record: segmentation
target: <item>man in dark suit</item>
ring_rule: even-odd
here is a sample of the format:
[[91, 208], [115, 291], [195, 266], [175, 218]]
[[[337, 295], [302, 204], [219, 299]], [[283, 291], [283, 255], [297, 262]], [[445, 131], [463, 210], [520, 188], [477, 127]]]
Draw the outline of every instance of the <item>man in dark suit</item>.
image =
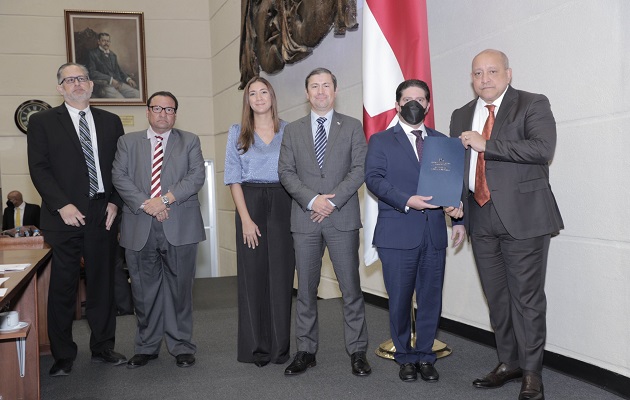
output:
[[[430, 196], [416, 195], [424, 137], [445, 135], [425, 126], [423, 121], [430, 108], [430, 93], [428, 85], [421, 80], [411, 79], [403, 82], [397, 87], [395, 106], [400, 120], [395, 126], [371, 136], [368, 148], [365, 179], [367, 187], [378, 199], [379, 210], [373, 241], [382, 262], [383, 277], [389, 298], [390, 332], [396, 349], [394, 358], [400, 366], [399, 377], [403, 382], [416, 381], [418, 372], [424, 381], [434, 382], [440, 378], [434, 366], [436, 356], [432, 349], [440, 318], [446, 249], [448, 244], [444, 212], [455, 218], [462, 218], [462, 208], [449, 207], [445, 209], [432, 205]], [[416, 319], [416, 348], [411, 347], [411, 309], [414, 290], [418, 307]], [[465, 237], [463, 221], [453, 221], [453, 245], [458, 246]]]
[[298, 277], [298, 288], [296, 314], [297, 353], [293, 361], [285, 370], [285, 375], [299, 374], [316, 365], [315, 353], [318, 349], [317, 294], [324, 251], [326, 246], [342, 293], [346, 349], [351, 356], [352, 373], [358, 376], [367, 376], [371, 371], [366, 355], [368, 337], [365, 319], [364, 301], [360, 285], [358, 249], [359, 245], [360, 211], [357, 191], [364, 181], [364, 165], [366, 150], [365, 136], [360, 121], [333, 111], [337, 85], [336, 77], [326, 68], [316, 68], [305, 79], [306, 96], [311, 105], [311, 112], [306, 116], [288, 125], [285, 129], [280, 153], [278, 170], [281, 182], [292, 197], [291, 230], [293, 235]]
[[513, 89], [510, 85], [512, 74], [507, 56], [498, 50], [484, 50], [473, 59], [471, 75], [475, 92], [479, 97], [452, 113], [450, 135], [460, 138], [467, 149], [464, 181], [465, 191], [464, 202], [466, 227], [471, 239], [473, 251], [482, 286], [488, 303], [491, 324], [495, 333], [499, 363], [488, 375], [473, 382], [476, 388], [496, 388], [509, 381], [523, 377], [519, 399], [545, 399], [541, 375], [546, 332], [546, 299], [544, 288], [547, 258], [551, 235], [563, 228], [563, 222], [549, 183], [549, 163], [553, 156], [556, 144], [556, 127], [549, 101], [545, 96]]
[[84, 257], [87, 290], [86, 315], [91, 331], [90, 345], [93, 362], [105, 362], [117, 365], [124, 363], [127, 358], [114, 351], [116, 323], [113, 290], [113, 254], [111, 246], [112, 225], [121, 201], [112, 184], [111, 171], [118, 138], [124, 134], [122, 123], [117, 115], [89, 106], [93, 85], [84, 66], [72, 63], [61, 65], [57, 74], [58, 83], [57, 90], [64, 98], [65, 104], [33, 115], [29, 121], [27, 141], [28, 145], [28, 161], [31, 178], [42, 199], [41, 226], [46, 242], [51, 245], [53, 252], [48, 304], [48, 331], [55, 362], [50, 371], [51, 376], [67, 375], [70, 371], [77, 353], [77, 347], [72, 338], [72, 328], [80, 270], [80, 259]]
[[198, 194], [205, 181], [205, 168], [199, 139], [195, 134], [174, 128], [178, 103], [174, 95], [169, 92], [157, 92], [148, 99], [146, 113], [150, 126], [147, 130], [130, 133], [120, 138], [112, 172], [115, 187], [124, 201], [120, 241], [120, 245], [126, 249], [125, 256], [131, 280], [133, 298], [138, 324], [135, 341], [135, 355], [128, 361], [127, 368], [136, 368], [146, 365], [148, 361], [157, 358], [163, 338], [169, 352], [176, 357], [176, 365], [180, 367], [191, 367], [195, 362], [196, 345], [192, 342], [192, 292], [198, 243], [206, 239]]
[[103, 32], [98, 34], [98, 46], [88, 52], [88, 62], [87, 66], [93, 80], [98, 82], [101, 96], [105, 98], [141, 98], [137, 83], [123, 71], [118, 62], [116, 54], [110, 50], [111, 40], [111, 36], [107, 33]]
[[7, 196], [7, 209], [6, 207], [3, 214], [2, 231], [22, 226], [34, 226], [39, 228], [40, 220], [40, 206], [24, 202], [21, 192], [17, 191], [10, 191]]

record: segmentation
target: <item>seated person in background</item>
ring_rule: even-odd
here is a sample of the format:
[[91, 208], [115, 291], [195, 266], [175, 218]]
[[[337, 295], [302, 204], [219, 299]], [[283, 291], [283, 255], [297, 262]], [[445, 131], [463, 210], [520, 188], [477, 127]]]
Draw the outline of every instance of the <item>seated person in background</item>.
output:
[[3, 215], [2, 230], [8, 230], [16, 227], [32, 225], [38, 227], [39, 227], [40, 217], [40, 206], [24, 202], [21, 192], [17, 191], [10, 191], [7, 196], [7, 206], [4, 211]]
[[122, 70], [118, 63], [116, 54], [110, 50], [111, 39], [110, 34], [103, 32], [98, 34], [98, 47], [89, 51], [87, 67], [91, 78], [101, 86], [101, 97], [108, 98], [141, 98], [138, 88], [138, 84]]

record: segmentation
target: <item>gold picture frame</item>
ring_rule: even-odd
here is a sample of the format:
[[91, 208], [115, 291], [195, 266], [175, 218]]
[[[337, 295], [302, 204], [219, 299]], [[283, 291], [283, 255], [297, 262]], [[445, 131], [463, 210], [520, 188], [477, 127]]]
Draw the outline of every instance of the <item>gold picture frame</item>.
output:
[[147, 85], [145, 41], [144, 34], [144, 12], [135, 12], [64, 10], [65, 16], [67, 55], [68, 61], [85, 65], [89, 70], [90, 78], [94, 83], [94, 89], [90, 103], [94, 105], [145, 105], [147, 100]]

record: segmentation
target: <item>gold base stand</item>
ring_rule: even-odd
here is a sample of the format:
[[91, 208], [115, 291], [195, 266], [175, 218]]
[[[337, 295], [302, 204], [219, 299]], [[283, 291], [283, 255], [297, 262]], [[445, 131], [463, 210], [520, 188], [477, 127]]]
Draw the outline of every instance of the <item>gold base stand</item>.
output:
[[[376, 355], [382, 358], [393, 360], [396, 349], [392, 339], [389, 339], [380, 344], [380, 346], [375, 350]], [[447, 346], [447, 344], [436, 339], [434, 341], [432, 348], [433, 352], [436, 353], [437, 358], [442, 358], [452, 354], [452, 349]], [[415, 324], [416, 326], [415, 310], [412, 306], [411, 313], [411, 348], [415, 347], [416, 337]]]
[[[392, 339], [389, 339], [380, 344], [380, 346], [375, 350], [376, 355], [382, 358], [389, 359], [394, 359], [394, 354], [396, 350]], [[437, 358], [442, 358], [447, 356], [452, 353], [452, 349], [448, 347], [446, 343], [439, 341], [441, 340], [434, 339], [434, 343], [432, 349], [436, 354]], [[411, 342], [412, 348], [415, 344], [415, 334], [412, 334]]]

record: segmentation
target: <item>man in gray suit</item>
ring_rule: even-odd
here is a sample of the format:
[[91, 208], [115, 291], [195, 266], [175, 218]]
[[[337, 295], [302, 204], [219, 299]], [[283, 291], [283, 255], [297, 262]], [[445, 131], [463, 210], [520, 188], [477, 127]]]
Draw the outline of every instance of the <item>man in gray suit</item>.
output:
[[471, 75], [474, 89], [479, 97], [452, 113], [450, 130], [451, 136], [459, 137], [466, 148], [464, 191], [465, 224], [471, 239], [473, 251], [482, 286], [488, 303], [491, 324], [495, 332], [499, 364], [488, 375], [473, 382], [474, 387], [485, 389], [499, 387], [509, 381], [523, 378], [519, 400], [532, 399], [543, 400], [544, 393], [541, 374], [546, 333], [546, 299], [544, 288], [547, 258], [551, 235], [563, 228], [563, 222], [549, 183], [549, 163], [553, 156], [556, 144], [556, 126], [549, 101], [544, 95], [517, 90], [510, 86], [512, 74], [507, 56], [498, 50], [484, 50], [473, 59]]
[[119, 139], [118, 148], [113, 166], [113, 182], [124, 202], [120, 241], [120, 245], [126, 249], [125, 255], [131, 280], [133, 298], [138, 324], [135, 342], [135, 355], [128, 361], [127, 368], [136, 368], [146, 365], [148, 361], [157, 358], [163, 337], [170, 354], [176, 357], [177, 367], [188, 367], [194, 365], [196, 346], [192, 342], [192, 291], [198, 242], [205, 240], [205, 235], [198, 196], [205, 179], [204, 164], [199, 138], [193, 133], [173, 129], [176, 118], [178, 103], [174, 95], [168, 92], [156, 92], [147, 100], [148, 130], [126, 134]]
[[311, 105], [311, 112], [306, 116], [288, 125], [285, 129], [280, 153], [278, 170], [281, 182], [292, 197], [291, 230], [293, 235], [298, 277], [298, 290], [296, 312], [297, 353], [293, 361], [285, 370], [285, 375], [294, 375], [302, 373], [308, 368], [316, 365], [315, 353], [318, 349], [317, 294], [324, 251], [327, 246], [342, 294], [345, 329], [346, 351], [350, 354], [353, 374], [360, 376], [370, 375], [371, 369], [366, 357], [367, 335], [363, 297], [360, 286], [358, 249], [359, 245], [360, 211], [357, 191], [364, 181], [364, 164], [367, 146], [362, 126], [358, 120], [335, 112], [334, 105], [337, 87], [336, 77], [326, 68], [316, 68], [305, 79], [306, 96]]

